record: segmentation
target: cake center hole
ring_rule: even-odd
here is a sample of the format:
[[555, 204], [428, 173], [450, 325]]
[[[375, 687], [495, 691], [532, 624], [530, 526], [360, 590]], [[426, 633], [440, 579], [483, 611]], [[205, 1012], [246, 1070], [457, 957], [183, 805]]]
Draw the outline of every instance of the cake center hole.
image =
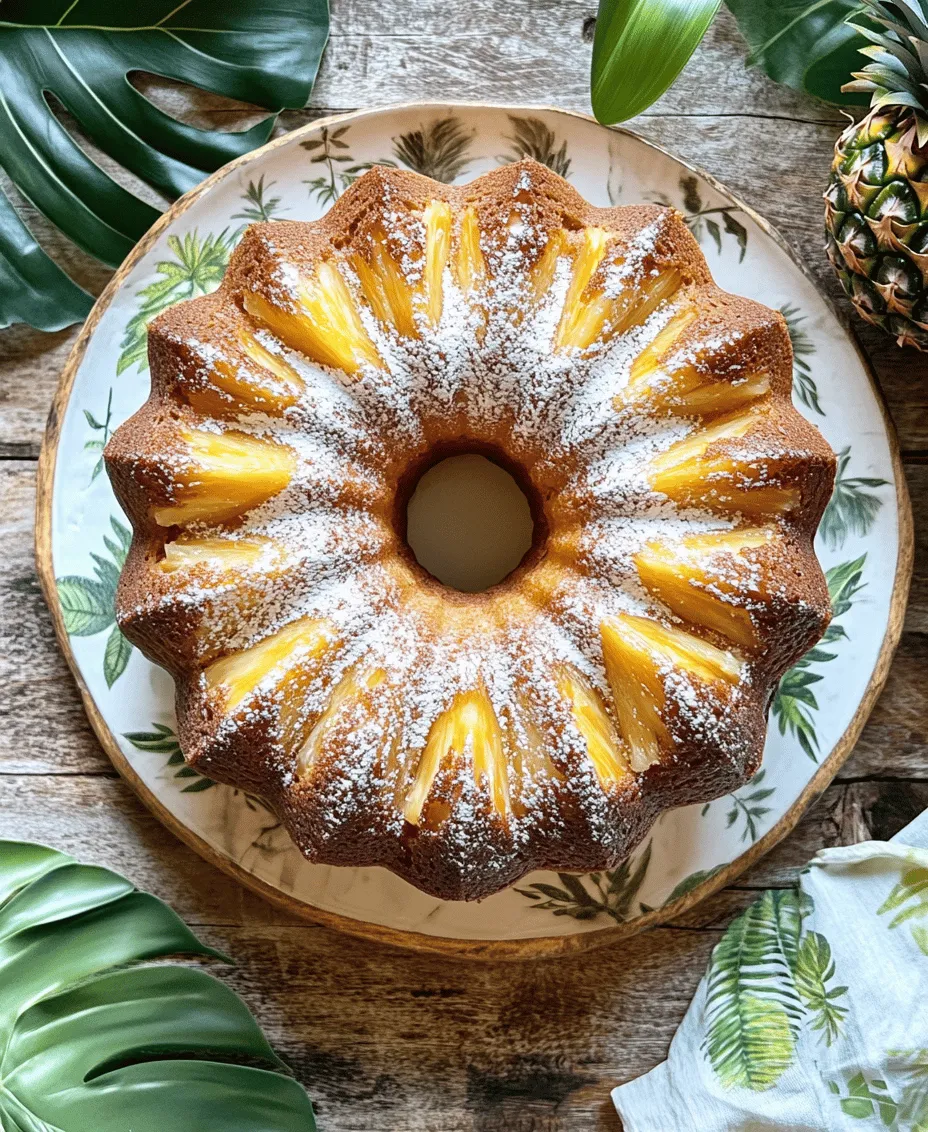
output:
[[480, 592], [500, 582], [516, 568], [533, 545], [534, 523], [529, 500], [513, 476], [498, 464], [480, 454], [461, 454], [448, 457], [430, 467], [419, 479], [407, 505], [406, 539], [420, 565], [445, 585], [464, 592]]

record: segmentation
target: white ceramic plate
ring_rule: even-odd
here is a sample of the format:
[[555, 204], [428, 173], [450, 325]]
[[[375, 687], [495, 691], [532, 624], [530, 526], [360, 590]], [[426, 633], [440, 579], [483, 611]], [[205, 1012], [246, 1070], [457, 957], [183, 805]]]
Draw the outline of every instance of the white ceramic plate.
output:
[[[296, 131], [220, 171], [175, 206], [135, 250], [97, 306], [66, 370], [45, 455], [38, 558], [65, 649], [84, 692], [91, 719], [117, 765], [167, 824], [210, 859], [289, 907], [348, 930], [412, 945], [481, 954], [540, 953], [586, 947], [661, 919], [722, 884], [788, 831], [809, 799], [823, 788], [851, 747], [882, 682], [899, 627], [911, 558], [909, 513], [893, 438], [866, 366], [847, 331], [769, 226], [709, 179], [632, 134], [604, 129], [585, 117], [552, 110], [416, 105], [354, 114]], [[842, 455], [838, 488], [816, 543], [833, 592], [837, 615], [824, 642], [788, 674], [773, 705], [763, 768], [750, 784], [725, 799], [664, 814], [630, 862], [613, 872], [573, 878], [540, 872], [478, 904], [439, 902], [381, 869], [346, 869], [308, 864], [260, 801], [201, 778], [184, 766], [174, 739], [173, 682], [127, 643], [113, 624], [112, 595], [129, 536], [100, 462], [102, 443], [149, 395], [144, 322], [169, 304], [215, 288], [242, 228], [257, 218], [318, 218], [366, 163], [390, 162], [449, 180], [467, 181], [504, 161], [527, 155], [546, 161], [596, 205], [661, 200], [684, 212], [720, 286], [785, 310], [795, 338], [795, 403]]]

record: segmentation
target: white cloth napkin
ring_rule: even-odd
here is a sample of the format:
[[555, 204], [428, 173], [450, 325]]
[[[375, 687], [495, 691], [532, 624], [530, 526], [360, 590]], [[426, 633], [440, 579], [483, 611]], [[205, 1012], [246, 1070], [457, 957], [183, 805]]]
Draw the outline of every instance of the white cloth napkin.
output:
[[709, 968], [670, 1047], [668, 1059], [645, 1076], [614, 1089], [612, 1096], [627, 1132], [759, 1132], [782, 1129], [794, 1132], [887, 1132], [928, 1132], [928, 811], [891, 840], [820, 851], [801, 874], [799, 890], [767, 892], [731, 925], [713, 952]]

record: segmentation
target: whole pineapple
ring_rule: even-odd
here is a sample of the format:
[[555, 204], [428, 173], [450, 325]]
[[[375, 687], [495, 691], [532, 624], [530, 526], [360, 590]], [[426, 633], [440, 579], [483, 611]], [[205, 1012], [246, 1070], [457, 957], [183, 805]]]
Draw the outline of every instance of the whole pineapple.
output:
[[928, 349], [928, 84], [928, 0], [861, 0], [862, 12], [872, 25], [853, 24], [872, 44], [861, 51], [872, 60], [843, 91], [871, 93], [871, 112], [860, 122], [849, 126], [837, 141], [831, 177], [826, 194], [826, 250], [847, 294], [863, 318], [893, 334], [899, 344]]

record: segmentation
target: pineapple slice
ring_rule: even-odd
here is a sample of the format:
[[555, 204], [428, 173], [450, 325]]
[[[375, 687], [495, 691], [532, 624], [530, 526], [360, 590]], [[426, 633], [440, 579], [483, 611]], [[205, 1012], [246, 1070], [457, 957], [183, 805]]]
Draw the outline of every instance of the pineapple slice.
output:
[[544, 250], [532, 269], [531, 280], [533, 298], [536, 303], [541, 302], [552, 286], [554, 279], [558, 260], [568, 252], [567, 234], [564, 229], [555, 229], [550, 233]]
[[289, 447], [234, 431], [215, 433], [192, 429], [182, 429], [180, 435], [188, 449], [190, 463], [175, 473], [175, 500], [171, 504], [154, 508], [153, 517], [160, 526], [181, 525], [194, 522], [222, 522], [236, 517], [273, 497], [288, 485], [296, 470], [296, 455]]
[[730, 452], [707, 452], [709, 448], [719, 442], [734, 440], [746, 435], [760, 418], [756, 411], [748, 411], [727, 416], [708, 427], [697, 430], [672, 446], [652, 460], [650, 482], [652, 489], [684, 504], [720, 506], [750, 514], [783, 513], [798, 503], [799, 493], [795, 488], [768, 484], [754, 487], [732, 487], [735, 480], [750, 480], [757, 475], [752, 463]]
[[452, 215], [450, 206], [445, 201], [431, 200], [422, 214], [425, 225], [425, 265], [423, 279], [423, 287], [426, 317], [431, 327], [436, 327], [441, 319], [443, 308], [443, 274], [449, 259], [450, 249]]
[[769, 376], [764, 372], [748, 374], [736, 383], [729, 381], [716, 381], [690, 364], [681, 365], [668, 372], [662, 369], [662, 363], [688, 327], [698, 318], [699, 312], [694, 306], [687, 306], [671, 319], [654, 340], [632, 363], [627, 389], [616, 398], [617, 408], [646, 397], [657, 409], [674, 414], [687, 416], [736, 411], [769, 392], [770, 386]]
[[773, 536], [772, 530], [761, 528], [703, 534], [689, 537], [671, 545], [649, 541], [634, 558], [641, 582], [679, 617], [718, 632], [743, 648], [754, 649], [761, 644], [748, 611], [726, 599], [741, 592], [741, 588], [731, 581], [730, 571], [723, 563], [720, 569], [712, 564], [719, 553], [736, 557], [743, 551], [767, 545]]
[[375, 668], [363, 674], [353, 671], [344, 676], [333, 691], [326, 709], [315, 723], [299, 750], [296, 759], [296, 773], [298, 777], [306, 777], [311, 771], [325, 747], [327, 741], [341, 715], [368, 697], [369, 693], [373, 691], [385, 681], [387, 672], [382, 668]]
[[358, 277], [364, 296], [378, 319], [385, 325], [393, 327], [400, 335], [410, 338], [419, 338], [413, 314], [412, 293], [409, 284], [400, 267], [387, 248], [386, 235], [381, 229], [373, 234], [370, 263], [360, 254], [352, 255], [350, 262]]
[[630, 367], [629, 384], [630, 388], [634, 388], [651, 379], [659, 367], [661, 362], [692, 324], [699, 317], [699, 312], [695, 306], [687, 305], [677, 312], [635, 359]]
[[521, 818], [529, 811], [526, 805], [519, 796], [528, 792], [533, 784], [545, 779], [551, 782], [563, 780], [564, 776], [551, 759], [544, 736], [536, 721], [530, 702], [525, 694], [517, 691], [503, 713], [504, 749], [510, 753], [513, 777], [516, 786], [515, 795], [511, 801], [514, 814]]
[[209, 374], [211, 385], [203, 389], [192, 389], [187, 394], [187, 400], [197, 411], [206, 414], [226, 415], [229, 409], [228, 403], [218, 394], [217, 390], [233, 398], [241, 407], [279, 416], [296, 403], [304, 389], [304, 382], [294, 368], [282, 357], [272, 352], [247, 330], [240, 328], [237, 335], [238, 343], [245, 355], [258, 368], [252, 369], [223, 357], [214, 360]]
[[208, 666], [204, 672], [207, 688], [221, 692], [225, 709], [232, 712], [254, 693], [262, 682], [273, 675], [275, 685], [281, 689], [285, 700], [307, 682], [306, 675], [333, 646], [337, 640], [334, 628], [329, 621], [304, 617], [286, 626], [250, 648], [219, 659]]
[[164, 557], [158, 564], [159, 569], [167, 574], [180, 570], [189, 570], [202, 565], [221, 572], [242, 570], [254, 565], [272, 549], [279, 555], [280, 549], [271, 539], [259, 536], [238, 540], [215, 538], [198, 538], [185, 536], [164, 545]]
[[596, 691], [574, 670], [565, 665], [557, 673], [557, 688], [570, 705], [574, 721], [586, 744], [588, 755], [604, 790], [625, 778], [629, 773], [629, 762], [621, 741], [617, 736], [612, 722], [606, 712]]
[[244, 308], [257, 320], [268, 327], [289, 346], [300, 351], [317, 362], [353, 374], [365, 363], [382, 369], [383, 363], [362, 322], [350, 291], [338, 268], [330, 261], [321, 262], [312, 281], [303, 279], [298, 286], [294, 311], [278, 305], [260, 293], [247, 291], [243, 295]]
[[625, 289], [616, 296], [610, 296], [600, 289], [591, 288], [589, 284], [605, 255], [608, 237], [604, 230], [597, 228], [584, 229], [583, 242], [575, 257], [573, 276], [565, 301], [563, 314], [553, 343], [556, 349], [586, 349], [597, 341], [606, 342], [645, 322], [656, 309], [675, 295], [682, 284], [682, 278], [676, 269], [663, 270]]
[[665, 408], [672, 414], [686, 417], [732, 412], [747, 406], [770, 392], [770, 378], [765, 372], [749, 374], [737, 382], [706, 382], [705, 374], [700, 374], [693, 368], [688, 368], [674, 375], [675, 387]]
[[468, 752], [472, 755], [475, 779], [478, 789], [487, 788], [491, 803], [498, 814], [505, 815], [510, 809], [507, 768], [503, 753], [501, 729], [489, 697], [482, 687], [455, 696], [450, 707], [433, 722], [404, 809], [405, 820], [416, 827], [420, 824], [429, 793], [442, 764]]
[[580, 301], [605, 254], [609, 236], [603, 228], [589, 227], [583, 230], [582, 242], [575, 252], [571, 280], [564, 302], [563, 312], [554, 339], [555, 349], [584, 348], [592, 343], [605, 321], [607, 300], [601, 295], [586, 302]]
[[467, 207], [462, 214], [456, 261], [456, 273], [459, 286], [466, 296], [481, 288], [486, 278], [486, 264], [480, 245], [480, 234], [476, 210], [472, 207]]
[[682, 670], [689, 676], [708, 684], [737, 684], [741, 678], [743, 665], [734, 654], [721, 650], [694, 636], [645, 618], [622, 614], [604, 620], [600, 626], [604, 663], [613, 696], [620, 732], [631, 748], [631, 766], [637, 772], [660, 760], [662, 751], [670, 745], [670, 737], [662, 716], [665, 700], [664, 679], [669, 669]]

